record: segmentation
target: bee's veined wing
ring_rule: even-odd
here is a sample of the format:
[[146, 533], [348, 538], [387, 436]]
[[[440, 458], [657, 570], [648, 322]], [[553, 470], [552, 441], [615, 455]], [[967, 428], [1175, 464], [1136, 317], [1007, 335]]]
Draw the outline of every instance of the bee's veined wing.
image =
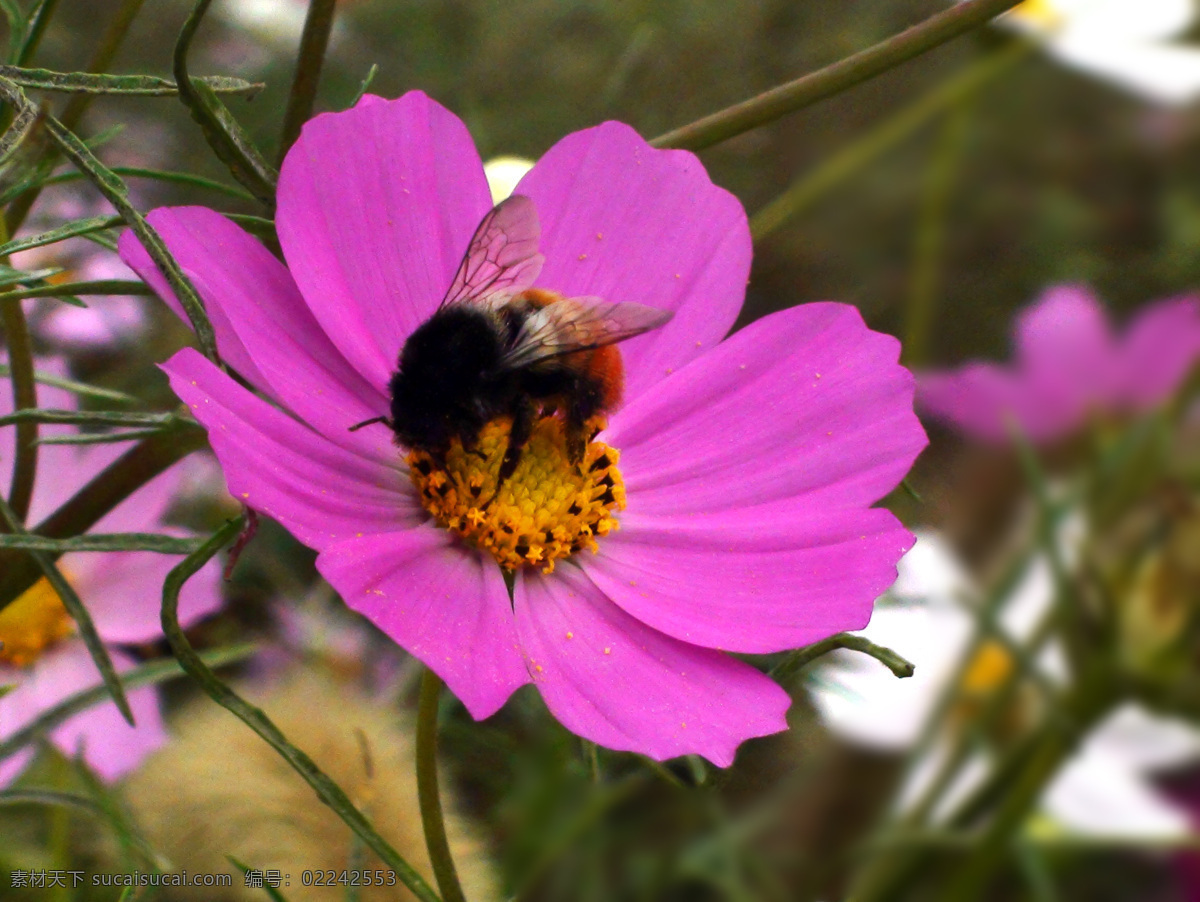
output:
[[539, 251], [540, 228], [533, 200], [521, 195], [513, 195], [495, 206], [482, 220], [475, 233], [450, 287], [440, 306], [484, 300], [495, 295], [512, 296], [528, 289], [539, 274], [545, 259]]
[[527, 316], [515, 341], [500, 363], [503, 369], [519, 369], [560, 355], [616, 343], [662, 326], [673, 317], [673, 312], [634, 303], [611, 303], [595, 297], [562, 298], [534, 311]]

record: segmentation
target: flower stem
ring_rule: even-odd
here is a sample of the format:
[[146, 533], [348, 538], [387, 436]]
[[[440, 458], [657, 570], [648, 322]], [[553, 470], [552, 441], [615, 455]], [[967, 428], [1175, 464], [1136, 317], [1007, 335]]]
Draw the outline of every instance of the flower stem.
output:
[[902, 363], [909, 368], [920, 367], [927, 363], [928, 346], [937, 299], [939, 269], [943, 258], [950, 202], [955, 179], [967, 143], [973, 91], [960, 97], [947, 115], [936, 143], [926, 176], [919, 207], [913, 245], [913, 262], [904, 321]]
[[[93, 73], [102, 73], [109, 68], [126, 36], [133, 21], [145, 0], [125, 0], [109, 23], [85, 71]], [[39, 196], [46, 183], [44, 182], [27, 191], [15, 199], [5, 215], [10, 234], [16, 232]], [[83, 93], [74, 96], [68, 101], [60, 120], [66, 128], [73, 131], [96, 95]]]
[[[0, 304], [0, 314], [8, 350], [14, 405], [14, 411], [36, 409], [37, 403], [30, 336], [24, 310], [20, 303]], [[34, 420], [23, 420], [15, 425], [15, 443], [13, 468], [9, 494], [9, 505], [18, 519], [23, 522], [27, 516], [36, 474], [38, 449], [37, 443], [38, 423]], [[0, 523], [0, 529], [8, 530]]]
[[751, 235], [757, 240], [767, 236], [915, 131], [945, 109], [953, 106], [1003, 72], [1014, 62], [1027, 54], [1033, 45], [1024, 41], [1015, 41], [1010, 48], [983, 58], [959, 72], [869, 131], [795, 180], [782, 194], [750, 218]]
[[277, 165], [281, 165], [286, 154], [299, 135], [302, 125], [311, 117], [315, 98], [334, 17], [336, 0], [310, 0], [309, 6], [299, 46], [296, 67], [285, 115]]
[[653, 139], [650, 143], [655, 147], [699, 150], [707, 148], [853, 87], [980, 26], [1016, 5], [1021, 0], [964, 0], [914, 26], [875, 45], [814, 72]]
[[419, 695], [416, 747], [416, 768], [419, 804], [426, 843], [437, 884], [445, 902], [465, 902], [448, 843], [438, 785], [437, 762], [437, 722], [439, 697], [444, 682], [427, 666], [422, 673]]
[[161, 615], [162, 627], [173, 652], [180, 665], [214, 701], [234, 714], [270, 745], [310, 786], [322, 801], [396, 873], [396, 877], [422, 902], [440, 902], [439, 898], [411, 865], [385, 841], [340, 788], [301, 750], [292, 744], [264, 712], [248, 703], [217, 677], [194, 650], [180, 626], [177, 615], [180, 593], [186, 581], [226, 545], [236, 537], [242, 529], [243, 519], [239, 517], [229, 521], [214, 533], [206, 543], [172, 570], [164, 582]]

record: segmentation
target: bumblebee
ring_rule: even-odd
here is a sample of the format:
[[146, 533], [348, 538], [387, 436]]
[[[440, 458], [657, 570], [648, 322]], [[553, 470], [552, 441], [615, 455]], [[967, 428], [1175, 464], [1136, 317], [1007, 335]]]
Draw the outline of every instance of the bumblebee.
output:
[[540, 230], [533, 201], [516, 194], [495, 206], [481, 221], [440, 307], [408, 337], [399, 355], [397, 370], [390, 381], [391, 416], [369, 420], [353, 428], [383, 421], [393, 430], [397, 443], [444, 461], [452, 440], [458, 439], [466, 451], [474, 451], [481, 428], [499, 417], [510, 417], [512, 424], [506, 451], [498, 473], [497, 486], [513, 474], [538, 417], [555, 414], [564, 418], [568, 460], [579, 463], [586, 447], [585, 425], [590, 418], [619, 404], [624, 373], [617, 343], [664, 325], [673, 313], [635, 303], [613, 303], [594, 297], [566, 297], [532, 286], [545, 261], [538, 249]]

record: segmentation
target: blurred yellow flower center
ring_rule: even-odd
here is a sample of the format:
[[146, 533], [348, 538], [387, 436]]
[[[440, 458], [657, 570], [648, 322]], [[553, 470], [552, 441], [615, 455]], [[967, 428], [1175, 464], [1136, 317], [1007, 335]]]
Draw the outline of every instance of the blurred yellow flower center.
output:
[[1059, 29], [1065, 23], [1065, 18], [1062, 12], [1053, 0], [1025, 0], [1010, 10], [1009, 15], [1021, 21], [1038, 32], [1049, 32]]
[[[511, 421], [503, 417], [484, 426], [475, 449], [466, 453], [458, 440], [454, 440], [442, 468], [426, 452], [412, 451], [406, 459], [424, 506], [440, 525], [456, 533], [467, 543], [490, 553], [505, 570], [512, 571], [523, 566], [535, 566], [552, 573], [556, 561], [584, 549], [597, 550], [596, 539], [619, 527], [614, 512], [625, 508], [625, 494], [621, 474], [617, 469], [618, 451], [600, 442], [588, 442], [581, 463], [571, 463], [566, 456], [565, 426], [559, 417], [545, 416], [537, 422], [512, 476], [496, 490], [496, 477], [507, 449]], [[598, 417], [586, 425], [593, 438], [605, 425]]]
[[1014, 663], [1011, 653], [998, 642], [990, 640], [983, 643], [969, 664], [962, 680], [962, 691], [968, 695], [982, 695], [992, 692], [1009, 679], [1012, 672]]
[[22, 667], [33, 663], [43, 650], [72, 633], [75, 624], [57, 594], [44, 577], [0, 612], [0, 662]]

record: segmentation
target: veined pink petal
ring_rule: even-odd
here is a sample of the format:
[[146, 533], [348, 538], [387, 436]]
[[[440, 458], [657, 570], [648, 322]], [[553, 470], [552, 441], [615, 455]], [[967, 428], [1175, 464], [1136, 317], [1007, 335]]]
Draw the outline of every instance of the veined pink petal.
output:
[[1121, 375], [1120, 396], [1114, 400], [1136, 409], [1148, 409], [1168, 398], [1182, 383], [1200, 359], [1200, 304], [1195, 297], [1164, 300], [1148, 306], [1133, 319], [1121, 344]]
[[[137, 765], [144, 756], [164, 742], [166, 737], [153, 688], [129, 690], [127, 694], [137, 727], [130, 727], [112, 702], [103, 702], [72, 718], [51, 732], [51, 739], [65, 754], [72, 755], [81, 750], [88, 765], [106, 780], [116, 779]], [[41, 656], [32, 668], [17, 672], [21, 677], [17, 688], [0, 699], [0, 739], [6, 738], [70, 695], [100, 684], [101, 679], [82, 641], [73, 640]], [[28, 755], [19, 754], [0, 763], [0, 786], [7, 785], [25, 765]], [[118, 673], [130, 669], [137, 662], [117, 649], [108, 649]], [[0, 673], [0, 683], [8, 679], [14, 671], [7, 669]]]
[[[176, 233], [168, 245], [173, 255], [183, 252], [185, 257], [176, 261], [206, 304], [206, 312], [213, 327], [219, 356], [252, 384], [266, 389], [270, 385], [258, 370], [245, 346], [220, 303], [210, 303], [207, 298], [226, 294], [233, 287], [229, 284], [231, 273], [222, 267], [211, 272], [192, 268], [184, 261], [190, 256], [186, 254], [188, 238]], [[132, 231], [126, 230], [118, 239], [118, 250], [123, 261], [190, 327], [190, 322], [181, 304], [167, 281]]]
[[529, 681], [518, 645], [511, 607], [501, 573], [492, 560], [462, 546], [449, 532], [425, 526], [402, 532], [376, 534], [342, 542], [325, 549], [318, 559], [318, 569], [352, 609], [362, 613], [398, 644], [417, 657], [441, 677], [477, 720], [496, 712], [514, 690]]
[[611, 302], [635, 302], [676, 312], [673, 320], [661, 328], [620, 344], [626, 368], [625, 398], [630, 402], [667, 374], [710, 349], [728, 333], [741, 307], [750, 268], [751, 242], [745, 212], [735, 196], [712, 184], [699, 160], [691, 152], [654, 150], [631, 127], [615, 122], [568, 135], [551, 148], [515, 190], [534, 199], [542, 226], [542, 252], [547, 260], [536, 284], [569, 296], [594, 295]]
[[434, 310], [446, 292], [477, 225], [492, 205], [481, 163], [469, 134], [459, 118], [416, 90], [392, 102], [368, 95], [352, 110], [318, 116], [308, 122], [284, 161], [278, 185], [277, 230], [291, 273], [319, 323], [348, 360], [374, 386], [385, 385], [394, 370], [403, 341]]
[[[310, 312], [287, 269], [264, 246], [222, 215], [201, 207], [155, 209], [148, 218], [179, 263], [190, 275], [213, 321], [224, 324], [217, 343], [222, 354], [226, 345], [244, 348], [255, 368], [256, 384], [334, 442], [380, 462], [394, 460], [396, 453], [386, 428], [349, 432], [350, 425], [388, 413], [386, 384], [370, 385], [342, 356]], [[145, 265], [153, 266], [135, 241], [128, 253], [145, 255]]]
[[737, 745], [746, 739], [786, 730], [785, 713], [791, 701], [780, 687], [752, 667], [721, 654], [667, 637], [621, 611], [579, 570], [567, 564], [548, 576], [523, 573], [517, 579], [514, 596], [518, 631], [534, 681], [552, 713], [571, 731], [613, 749], [639, 752], [660, 760], [691, 753], [700, 754], [722, 768], [732, 763]]
[[772, 652], [803, 646], [842, 631], [864, 628], [870, 618], [873, 602], [896, 578], [896, 563], [914, 540], [889, 511], [881, 509], [844, 510], [809, 504], [802, 496], [771, 504], [709, 514], [643, 516], [629, 510], [622, 515], [620, 529], [603, 538], [599, 554], [580, 556], [579, 564], [603, 592], [628, 613], [664, 633], [691, 644], [740, 652]]
[[625, 478], [630, 512], [676, 516], [719, 512], [803, 495], [806, 504], [837, 508], [863, 507], [895, 487], [927, 440], [912, 410], [913, 378], [897, 361], [899, 345], [894, 338], [867, 330], [856, 308], [834, 303], [812, 303], [773, 314], [755, 322], [615, 414], [603, 439], [620, 450], [620, 469]]
[[306, 544], [319, 550], [355, 534], [391, 531], [415, 525], [425, 518], [406, 475], [398, 468], [370, 461], [329, 441], [247, 391], [193, 349], [183, 349], [163, 365], [174, 391], [208, 430], [211, 445], [223, 467], [231, 494], [251, 507], [277, 519]]

